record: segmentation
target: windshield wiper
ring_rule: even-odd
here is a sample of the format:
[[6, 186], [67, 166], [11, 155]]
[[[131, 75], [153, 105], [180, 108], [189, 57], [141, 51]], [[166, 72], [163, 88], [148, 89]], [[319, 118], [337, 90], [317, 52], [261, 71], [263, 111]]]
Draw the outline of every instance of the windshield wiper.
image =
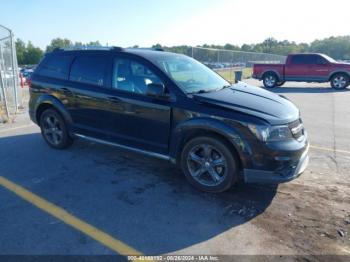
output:
[[190, 94], [197, 94], [206, 93], [219, 91], [223, 89], [231, 87], [231, 85], [225, 85], [221, 87], [220, 88], [207, 90], [201, 89], [197, 91], [189, 92], [187, 93]]
[[190, 92], [187, 93], [189, 94], [198, 94], [211, 92], [211, 90], [207, 90], [201, 89], [201, 90]]
[[233, 85], [224, 85], [223, 87], [218, 90], [221, 90], [227, 88], [229, 88]]

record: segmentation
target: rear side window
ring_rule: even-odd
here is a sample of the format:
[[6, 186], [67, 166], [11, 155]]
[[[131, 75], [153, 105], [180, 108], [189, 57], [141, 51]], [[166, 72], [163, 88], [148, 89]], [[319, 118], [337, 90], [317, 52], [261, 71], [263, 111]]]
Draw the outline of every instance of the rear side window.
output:
[[78, 82], [90, 84], [94, 85], [103, 86], [104, 84], [104, 80], [106, 69], [107, 61], [105, 57], [96, 55], [97, 56], [81, 56], [76, 58], [71, 67], [70, 80]]
[[291, 63], [294, 64], [306, 64], [306, 56], [296, 55], [294, 56], [292, 56]]
[[53, 55], [55, 56], [50, 56], [46, 59], [44, 60], [37, 73], [38, 75], [55, 78], [68, 80], [69, 67], [72, 60], [72, 56], [68, 55]]
[[315, 55], [296, 55], [292, 57], [291, 63], [294, 64], [309, 64], [307, 65], [315, 64], [319, 64], [327, 62], [321, 56]]

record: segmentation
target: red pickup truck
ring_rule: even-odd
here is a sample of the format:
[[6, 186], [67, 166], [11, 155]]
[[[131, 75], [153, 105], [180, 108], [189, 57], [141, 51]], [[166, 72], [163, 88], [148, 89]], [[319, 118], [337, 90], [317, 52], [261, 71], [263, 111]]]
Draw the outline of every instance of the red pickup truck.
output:
[[350, 64], [340, 63], [328, 56], [323, 54], [313, 54], [289, 54], [285, 64], [254, 64], [253, 69], [253, 78], [263, 80], [263, 83], [266, 88], [272, 88], [278, 86], [282, 86], [287, 81], [314, 82], [326, 82], [330, 81], [331, 85], [334, 89], [344, 89], [350, 84]]

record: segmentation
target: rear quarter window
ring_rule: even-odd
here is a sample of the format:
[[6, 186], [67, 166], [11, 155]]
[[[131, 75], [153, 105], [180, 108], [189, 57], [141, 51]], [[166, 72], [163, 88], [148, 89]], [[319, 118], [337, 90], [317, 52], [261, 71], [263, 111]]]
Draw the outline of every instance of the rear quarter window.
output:
[[42, 64], [40, 65], [38, 69], [37, 74], [43, 76], [67, 80], [68, 78], [70, 64], [72, 60], [73, 57], [70, 55], [52, 55], [43, 60]]

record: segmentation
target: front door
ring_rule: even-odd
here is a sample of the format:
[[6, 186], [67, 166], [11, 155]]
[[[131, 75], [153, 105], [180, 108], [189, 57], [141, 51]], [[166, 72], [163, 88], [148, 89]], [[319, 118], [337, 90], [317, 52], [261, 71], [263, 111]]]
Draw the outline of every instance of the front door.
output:
[[168, 144], [170, 128], [171, 109], [170, 100], [150, 97], [146, 93], [148, 84], [153, 83], [159, 84], [163, 82], [148, 66], [139, 61], [132, 58], [120, 58], [116, 57], [113, 62], [112, 85], [112, 89], [113, 95], [109, 97], [111, 114], [110, 121], [110, 128], [112, 140], [117, 143], [121, 143], [127, 146], [134, 147], [144, 150], [165, 154], [168, 152]]

